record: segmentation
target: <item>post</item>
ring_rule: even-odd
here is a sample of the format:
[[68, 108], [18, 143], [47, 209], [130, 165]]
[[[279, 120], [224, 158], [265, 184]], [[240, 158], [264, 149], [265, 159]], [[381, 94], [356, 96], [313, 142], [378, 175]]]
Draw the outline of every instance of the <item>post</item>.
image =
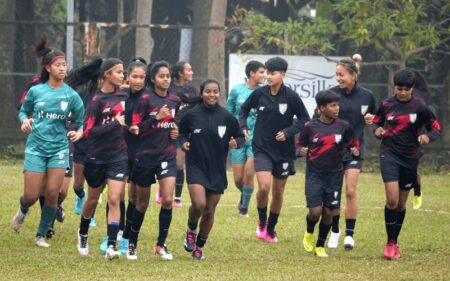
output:
[[72, 24], [74, 19], [74, 0], [67, 0], [67, 12], [66, 41], [66, 62], [69, 70], [73, 69], [73, 37], [74, 29]]

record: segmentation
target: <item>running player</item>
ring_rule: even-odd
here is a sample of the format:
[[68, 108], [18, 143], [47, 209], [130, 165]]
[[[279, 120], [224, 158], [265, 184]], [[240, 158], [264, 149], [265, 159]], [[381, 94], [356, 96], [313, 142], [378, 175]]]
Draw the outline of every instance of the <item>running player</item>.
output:
[[[346, 234], [344, 241], [344, 248], [351, 251], [355, 246], [353, 235], [356, 223], [357, 209], [357, 198], [356, 194], [357, 184], [363, 165], [365, 154], [365, 147], [364, 128], [366, 124], [371, 124], [375, 110], [375, 100], [372, 93], [368, 90], [360, 86], [357, 81], [359, 69], [360, 56], [355, 55], [356, 62], [351, 59], [343, 59], [337, 63], [336, 70], [336, 78], [338, 85], [330, 89], [332, 91], [338, 94], [340, 98], [340, 104], [339, 117], [349, 123], [354, 130], [355, 134], [361, 145], [360, 155], [359, 159], [353, 159], [348, 151], [344, 157], [346, 206], [345, 210]], [[340, 209], [338, 208], [333, 210], [333, 219], [332, 230], [327, 247], [337, 249], [341, 232], [339, 227]]]
[[[233, 170], [234, 183], [241, 193], [238, 207], [241, 217], [248, 217], [248, 207], [253, 192], [254, 180], [254, 173], [252, 143], [253, 132], [256, 119], [256, 115], [255, 111], [251, 111], [247, 120], [247, 124], [249, 128], [249, 138], [241, 149], [231, 149], [231, 158]], [[239, 120], [241, 105], [245, 102], [250, 95], [260, 84], [264, 83], [265, 75], [265, 66], [261, 62], [255, 61], [251, 61], [246, 64], [245, 73], [248, 79], [246, 83], [238, 85], [231, 90], [225, 107], [230, 112]]]
[[[192, 257], [197, 260], [204, 260], [203, 249], [214, 223], [214, 214], [222, 194], [227, 187], [226, 162], [229, 147], [235, 148], [242, 145], [244, 141], [242, 133], [239, 128], [239, 124], [235, 117], [218, 104], [220, 92], [219, 81], [208, 79], [201, 84], [200, 91], [202, 98], [202, 103], [196, 106], [183, 117], [180, 122], [180, 135], [186, 140], [183, 144], [183, 149], [186, 153], [186, 160], [187, 182], [192, 204], [189, 210], [188, 224], [184, 244], [185, 250], [192, 253]], [[198, 224], [200, 227], [197, 235]]]
[[[338, 118], [339, 110], [339, 96], [331, 90], [326, 90], [318, 93], [315, 97], [320, 114], [320, 117], [314, 119], [307, 123], [299, 138], [300, 145], [307, 149], [307, 164], [305, 180], [305, 190], [307, 206], [309, 211], [306, 217], [307, 226], [303, 240], [304, 249], [308, 252], [315, 250], [315, 254], [319, 257], [328, 257], [325, 251], [324, 244], [331, 227], [332, 219], [331, 213], [333, 209], [339, 208], [340, 202], [344, 171], [343, 160], [344, 150], [350, 151], [351, 155], [356, 157], [359, 156], [359, 140], [354, 137], [354, 133], [349, 123]], [[313, 234], [315, 226], [321, 217], [318, 239], [315, 248], [313, 244]]]
[[[374, 133], [376, 137], [382, 139], [380, 149], [380, 166], [386, 192], [385, 220], [387, 236], [387, 243], [384, 254], [386, 259], [396, 259], [400, 258], [398, 239], [406, 213], [406, 204], [410, 189], [417, 185], [417, 171], [420, 154], [420, 145], [425, 145], [437, 139], [440, 135], [440, 125], [427, 105], [416, 96], [412, 95], [415, 82], [415, 76], [413, 70], [403, 69], [394, 74], [394, 96], [382, 101], [373, 120], [375, 127]], [[421, 132], [424, 126], [428, 132]]]
[[[288, 176], [295, 173], [294, 162], [295, 156], [294, 136], [302, 130], [305, 122], [309, 121], [309, 116], [305, 107], [298, 94], [284, 85], [283, 80], [289, 64], [279, 56], [268, 60], [265, 64], [267, 71], [267, 85], [256, 89], [241, 106], [240, 125], [247, 139], [249, 137], [247, 119], [251, 110], [256, 110], [257, 114], [252, 144], [254, 156], [254, 165], [258, 182], [257, 207], [259, 218], [256, 234], [259, 239], [264, 239], [271, 244], [278, 241], [275, 229], [283, 202], [283, 195]], [[272, 187], [272, 199], [269, 217], [267, 221], [267, 209], [271, 187]], [[293, 124], [295, 114], [298, 123]]]
[[123, 114], [127, 97], [126, 93], [122, 92], [119, 88], [124, 78], [122, 60], [112, 58], [96, 59], [90, 63], [73, 71], [71, 75], [81, 83], [90, 81], [92, 83], [101, 82], [97, 91], [89, 103], [85, 118], [85, 137], [90, 141], [87, 148], [84, 169], [84, 175], [89, 186], [87, 198], [82, 211], [78, 233], [78, 242], [77, 246], [79, 254], [83, 256], [88, 255], [88, 232], [92, 214], [102, 191], [101, 187], [106, 180], [108, 184], [108, 199], [109, 211], [107, 224], [108, 242], [108, 248], [105, 254], [105, 258], [110, 259], [118, 258], [120, 254], [116, 249], [116, 242], [119, 229], [120, 211], [120, 195], [123, 191], [127, 172], [127, 148], [124, 136], [124, 130], [126, 126]]
[[[197, 88], [191, 84], [194, 73], [190, 64], [184, 61], [181, 61], [174, 64], [171, 71], [172, 78], [172, 82], [168, 92], [175, 92], [180, 99], [181, 100], [180, 111], [186, 112], [185, 108], [191, 106], [195, 102], [197, 102], [199, 94]], [[181, 140], [177, 140], [177, 169], [176, 182], [175, 195], [173, 203], [174, 207], [177, 208], [182, 207], [181, 196], [184, 182], [185, 158], [185, 153], [181, 149]]]
[[159, 234], [154, 250], [163, 260], [172, 260], [173, 257], [165, 243], [172, 219], [172, 203], [176, 177], [176, 140], [178, 136], [178, 128], [176, 124], [175, 117], [180, 105], [180, 100], [174, 93], [168, 92], [171, 79], [169, 65], [162, 60], [152, 65], [150, 74], [152, 91], [141, 95], [138, 104], [132, 116], [132, 126], [129, 130], [140, 137], [139, 143], [135, 153], [135, 160], [130, 180], [137, 185], [137, 200], [130, 230], [127, 258], [133, 260], [137, 259], [136, 249], [140, 230], [149, 203], [151, 186], [158, 179], [162, 199], [159, 217]]
[[45, 203], [42, 208], [41, 218], [35, 241], [36, 245], [42, 247], [50, 247], [44, 238], [55, 216], [59, 191], [63, 181], [66, 170], [69, 166], [69, 149], [67, 135], [72, 141], [76, 141], [83, 137], [82, 129], [67, 132], [67, 117], [72, 113], [78, 125], [82, 128], [82, 121], [84, 112], [82, 102], [77, 93], [64, 82], [67, 72], [65, 54], [58, 50], [47, 47], [47, 38], [43, 37], [40, 43], [32, 47], [34, 54], [38, 57], [42, 57], [42, 71], [40, 77], [40, 83], [30, 88], [20, 109], [19, 118], [21, 122], [21, 130], [26, 133], [30, 133], [27, 139], [24, 164], [24, 193], [20, 200], [20, 207], [13, 219], [12, 228], [18, 232], [29, 209], [39, 198], [41, 186], [44, 186]]

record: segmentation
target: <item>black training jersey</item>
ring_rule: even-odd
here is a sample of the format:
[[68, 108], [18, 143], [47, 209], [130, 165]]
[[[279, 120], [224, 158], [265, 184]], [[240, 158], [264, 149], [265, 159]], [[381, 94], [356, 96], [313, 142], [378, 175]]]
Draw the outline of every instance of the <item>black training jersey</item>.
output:
[[[252, 143], [254, 152], [262, 151], [266, 153], [275, 161], [291, 161], [295, 159], [294, 136], [302, 130], [305, 122], [311, 120], [303, 103], [298, 94], [283, 84], [280, 89], [277, 95], [272, 95], [270, 87], [266, 85], [255, 90], [241, 106], [240, 121], [241, 129], [247, 129], [247, 118], [251, 110], [255, 110], [257, 115]], [[276, 140], [276, 136], [279, 131], [284, 131], [287, 140], [283, 142]], [[297, 118], [297, 123], [293, 124], [294, 118], [294, 114]]]
[[193, 104], [193, 102], [197, 102], [196, 98], [199, 97], [199, 92], [196, 87], [188, 83], [181, 87], [176, 85], [172, 82], [171, 84], [168, 91], [174, 93], [179, 97], [181, 102], [180, 109], [181, 110], [185, 107]]
[[[359, 86], [357, 82], [352, 90], [347, 93], [345, 89], [341, 89], [338, 85], [329, 89], [338, 94], [340, 98], [340, 108], [338, 117], [348, 122], [352, 127], [354, 131], [356, 139], [357, 138], [363, 147], [365, 143], [364, 138], [364, 129], [365, 125], [364, 116], [368, 113], [375, 114], [376, 109], [376, 105], [374, 97], [371, 91]], [[362, 146], [360, 158], [364, 159], [365, 150]]]
[[226, 162], [229, 146], [229, 141], [231, 137], [235, 137], [239, 148], [244, 142], [243, 135], [239, 127], [239, 124], [235, 117], [224, 108], [220, 104], [210, 108], [203, 104], [199, 104], [187, 113], [180, 123], [180, 134], [184, 135], [190, 143], [190, 148], [186, 155], [186, 163], [188, 170], [190, 165], [198, 167], [208, 178], [208, 182], [206, 188], [221, 191], [227, 186], [226, 166]]
[[338, 118], [331, 123], [324, 123], [316, 118], [305, 124], [305, 128], [301, 133], [299, 139], [299, 143], [301, 146], [309, 148], [307, 156], [307, 168], [316, 172], [334, 172], [343, 171], [343, 158], [345, 150], [348, 150], [353, 147], [360, 149], [359, 139], [355, 138], [353, 130], [348, 122]]
[[[129, 95], [129, 97], [125, 106], [125, 122], [128, 126], [132, 126], [132, 120], [133, 114], [137, 107], [141, 96], [144, 93], [148, 93], [149, 90], [145, 88], [139, 91], [135, 92], [132, 91], [130, 87], [124, 91]], [[127, 144], [128, 152], [128, 156], [130, 160], [135, 157], [136, 150], [139, 144], [139, 137], [131, 133], [127, 130], [125, 133], [125, 140]]]
[[84, 124], [84, 137], [88, 139], [88, 145], [86, 149], [86, 161], [92, 163], [98, 164], [111, 163], [124, 160], [127, 160], [127, 147], [124, 136], [124, 129], [114, 117], [119, 113], [123, 115], [128, 95], [117, 88], [114, 93], [104, 93], [98, 90], [90, 101], [85, 115]]
[[401, 162], [399, 164], [413, 168], [417, 166], [420, 155], [420, 144], [418, 141], [418, 137], [421, 133], [423, 127], [427, 130], [427, 134], [431, 141], [437, 140], [441, 133], [441, 129], [439, 123], [432, 112], [422, 100], [416, 96], [412, 96], [411, 100], [404, 102], [399, 101], [396, 97], [391, 97], [382, 101], [374, 119], [375, 128], [384, 127], [385, 129], [380, 148], [380, 154], [382, 158], [384, 154], [392, 154]]
[[[163, 161], [170, 160], [176, 157], [176, 141], [170, 138], [170, 131], [176, 127], [176, 123], [175, 118], [180, 106], [180, 100], [175, 94], [170, 92], [164, 97], [160, 96], [152, 90], [148, 93], [144, 93], [140, 98], [132, 117], [132, 125], [138, 125], [139, 129], [139, 135], [140, 141], [135, 156], [136, 160], [136, 164], [145, 166]], [[162, 120], [157, 121], [156, 117], [162, 106], [166, 106], [170, 109], [171, 115]]]

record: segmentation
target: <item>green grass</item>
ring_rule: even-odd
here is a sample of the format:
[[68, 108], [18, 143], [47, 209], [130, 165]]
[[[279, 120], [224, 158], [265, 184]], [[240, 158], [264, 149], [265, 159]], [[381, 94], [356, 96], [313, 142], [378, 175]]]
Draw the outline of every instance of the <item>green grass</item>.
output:
[[[387, 261], [382, 258], [386, 238], [383, 219], [384, 191], [380, 174], [362, 174], [359, 186], [360, 209], [355, 236], [356, 248], [348, 253], [341, 248], [328, 251], [329, 259], [320, 259], [304, 251], [301, 243], [305, 226], [304, 174], [302, 170], [289, 179], [285, 194], [285, 202], [277, 227], [279, 243], [272, 246], [255, 238], [256, 215], [255, 196], [251, 202], [249, 219], [239, 218], [235, 205], [238, 197], [238, 191], [230, 185], [218, 206], [215, 224], [204, 250], [206, 260], [202, 262], [194, 261], [183, 248], [182, 243], [187, 219], [188, 195], [185, 188], [183, 195], [183, 208], [175, 210], [167, 244], [174, 255], [173, 262], [162, 262], [153, 252], [153, 246], [156, 240], [159, 206], [151, 203], [140, 235], [139, 261], [131, 262], [124, 258], [114, 261], [106, 261], [98, 249], [105, 231], [105, 204], [100, 205], [97, 212], [97, 227], [90, 230], [90, 253], [88, 257], [79, 257], [76, 246], [79, 218], [73, 212], [74, 193], [70, 190], [68, 198], [64, 203], [66, 210], [66, 219], [62, 224], [56, 223], [56, 236], [50, 240], [51, 248], [44, 249], [34, 246], [34, 237], [40, 215], [37, 204], [33, 206], [19, 235], [10, 230], [10, 221], [18, 207], [18, 199], [23, 190], [22, 162], [0, 159], [0, 211], [2, 215], [0, 221], [0, 280], [296, 280], [450, 280], [450, 244], [450, 212], [448, 208], [450, 175], [428, 175], [423, 177], [424, 202], [421, 210], [413, 210], [410, 202], [400, 240], [402, 258], [397, 261]], [[345, 227], [343, 218], [340, 227]]]

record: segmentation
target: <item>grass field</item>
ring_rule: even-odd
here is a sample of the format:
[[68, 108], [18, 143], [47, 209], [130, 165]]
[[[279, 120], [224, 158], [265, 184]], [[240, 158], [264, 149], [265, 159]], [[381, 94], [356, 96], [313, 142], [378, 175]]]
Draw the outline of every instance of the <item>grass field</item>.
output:
[[[450, 174], [431, 175], [423, 176], [424, 203], [421, 210], [413, 210], [410, 201], [400, 239], [402, 258], [397, 261], [386, 261], [382, 257], [386, 240], [383, 211], [384, 201], [384, 188], [379, 174], [363, 174], [360, 179], [359, 192], [360, 207], [355, 236], [356, 248], [348, 253], [341, 248], [328, 251], [329, 259], [320, 259], [303, 251], [302, 241], [305, 226], [304, 173], [300, 171], [288, 181], [284, 205], [277, 228], [279, 244], [270, 245], [255, 238], [255, 229], [257, 216], [254, 196], [250, 208], [250, 219], [239, 218], [235, 205], [239, 193], [231, 184], [220, 202], [216, 214], [216, 222], [204, 250], [206, 260], [201, 262], [193, 260], [183, 248], [182, 243], [187, 219], [188, 195], [185, 188], [183, 208], [175, 210], [167, 243], [175, 258], [170, 262], [162, 262], [153, 252], [153, 246], [156, 240], [159, 206], [151, 203], [141, 232], [138, 261], [127, 261], [124, 257], [114, 261], [106, 261], [98, 249], [102, 237], [106, 232], [104, 202], [97, 211], [97, 227], [90, 230], [90, 253], [88, 257], [79, 257], [76, 246], [79, 217], [73, 213], [74, 194], [71, 190], [65, 203], [66, 219], [62, 224], [56, 223], [56, 235], [49, 241], [51, 245], [48, 249], [39, 248], [34, 245], [34, 235], [41, 215], [37, 204], [32, 207], [20, 233], [16, 234], [10, 228], [11, 219], [18, 207], [18, 199], [23, 191], [22, 162], [0, 160], [0, 210], [2, 215], [0, 221], [0, 280], [381, 280], [450, 280], [450, 231], [449, 190]], [[342, 218], [341, 227], [345, 226]]]

